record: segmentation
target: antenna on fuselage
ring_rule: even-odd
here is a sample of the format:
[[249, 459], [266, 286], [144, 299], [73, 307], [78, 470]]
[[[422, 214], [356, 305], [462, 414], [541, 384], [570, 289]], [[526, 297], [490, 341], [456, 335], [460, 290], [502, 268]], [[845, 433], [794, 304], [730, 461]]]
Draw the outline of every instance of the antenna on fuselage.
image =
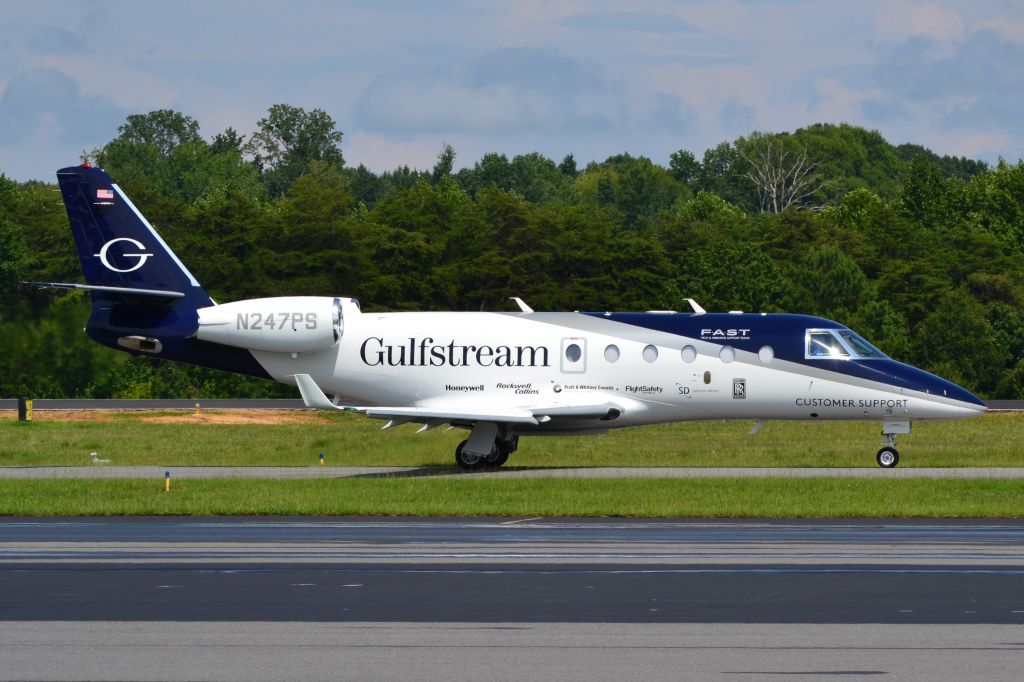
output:
[[695, 314], [700, 315], [705, 314], [707, 311], [697, 303], [694, 299], [690, 298], [686, 298], [686, 300], [693, 310]]

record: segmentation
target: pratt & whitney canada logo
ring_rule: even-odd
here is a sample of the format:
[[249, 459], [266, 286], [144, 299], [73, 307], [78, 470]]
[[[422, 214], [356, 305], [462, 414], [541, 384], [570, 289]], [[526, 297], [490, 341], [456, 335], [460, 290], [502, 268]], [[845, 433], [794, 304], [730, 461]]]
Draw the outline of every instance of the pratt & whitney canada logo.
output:
[[[94, 255], [98, 257], [106, 268], [112, 271], [120, 273], [127, 273], [140, 269], [153, 254], [142, 250], [146, 247], [141, 243], [134, 239], [126, 237], [122, 237], [113, 239], [104, 244], [99, 253]], [[109, 259], [109, 248], [118, 242], [128, 242], [141, 252], [134, 253], [121, 253], [121, 258], [135, 258], [139, 260], [131, 267], [123, 268], [119, 268], [112, 264]]]

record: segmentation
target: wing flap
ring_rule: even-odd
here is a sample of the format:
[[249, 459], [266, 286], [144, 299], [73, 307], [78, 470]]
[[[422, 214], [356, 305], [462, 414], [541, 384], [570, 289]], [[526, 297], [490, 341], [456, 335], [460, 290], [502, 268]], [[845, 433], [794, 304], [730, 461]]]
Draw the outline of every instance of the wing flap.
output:
[[458, 407], [450, 409], [438, 407], [360, 407], [354, 408], [372, 418], [383, 419], [396, 419], [406, 417], [411, 421], [428, 423], [441, 420], [441, 423], [450, 421], [465, 422], [519, 423], [524, 424], [536, 425], [540, 422], [530, 411], [515, 409], [475, 409]]

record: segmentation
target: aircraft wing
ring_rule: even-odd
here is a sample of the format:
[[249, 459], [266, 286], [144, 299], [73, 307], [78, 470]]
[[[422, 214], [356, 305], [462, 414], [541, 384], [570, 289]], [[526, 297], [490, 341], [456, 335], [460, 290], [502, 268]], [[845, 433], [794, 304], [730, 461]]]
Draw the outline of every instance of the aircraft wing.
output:
[[308, 374], [295, 374], [294, 378], [304, 401], [308, 407], [359, 412], [373, 418], [390, 420], [389, 426], [410, 422], [424, 423], [430, 428], [448, 422], [487, 422], [537, 425], [559, 418], [590, 419], [614, 419], [621, 414], [622, 408], [596, 395], [591, 404], [583, 403], [544, 405], [532, 405], [500, 408], [490, 407], [475, 408], [464, 405], [411, 407], [355, 407], [335, 405]]

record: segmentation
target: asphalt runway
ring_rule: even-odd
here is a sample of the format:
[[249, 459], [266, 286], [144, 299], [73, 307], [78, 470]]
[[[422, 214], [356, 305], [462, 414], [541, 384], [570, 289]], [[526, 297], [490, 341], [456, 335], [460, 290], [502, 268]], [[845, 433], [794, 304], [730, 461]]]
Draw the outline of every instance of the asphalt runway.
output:
[[681, 679], [863, 678], [1020, 680], [1024, 662], [1024, 521], [766, 521], [547, 519], [133, 518], [89, 519], [5, 519], [0, 527], [0, 679]]

